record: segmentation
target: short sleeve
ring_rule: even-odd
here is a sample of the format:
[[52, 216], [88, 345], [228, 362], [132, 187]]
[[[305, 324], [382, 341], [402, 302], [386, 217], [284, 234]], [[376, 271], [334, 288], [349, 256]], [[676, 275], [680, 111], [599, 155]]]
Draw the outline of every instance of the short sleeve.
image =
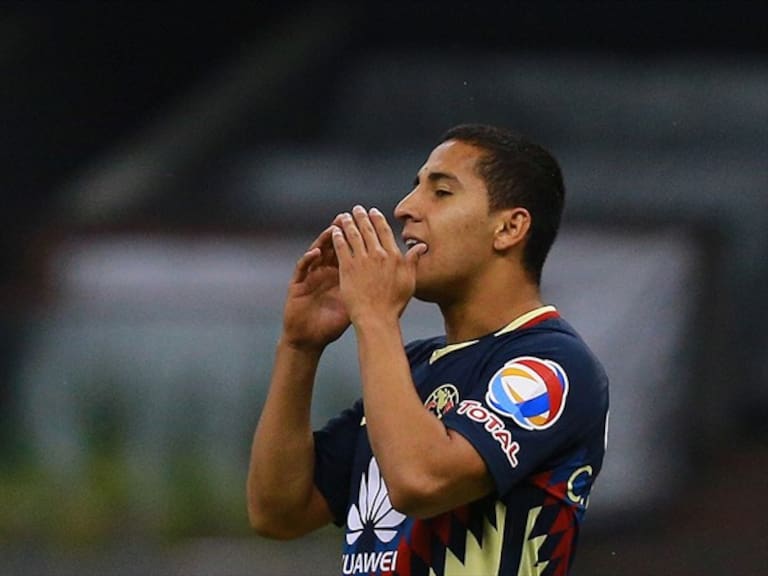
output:
[[315, 460], [314, 482], [325, 498], [333, 515], [335, 524], [339, 526], [344, 525], [349, 496], [350, 479], [354, 460], [353, 457], [360, 429], [360, 423], [363, 413], [362, 401], [357, 401], [355, 405], [329, 421], [322, 429], [314, 432]]
[[588, 430], [604, 419], [607, 399], [601, 399], [601, 373], [577, 347], [570, 346], [565, 349], [545, 347], [539, 355], [509, 353], [503, 350], [495, 352], [475, 383], [455, 408], [443, 416], [445, 426], [461, 434], [472, 444], [484, 460], [495, 482], [498, 493], [503, 496], [519, 481], [545, 466], [553, 463]]

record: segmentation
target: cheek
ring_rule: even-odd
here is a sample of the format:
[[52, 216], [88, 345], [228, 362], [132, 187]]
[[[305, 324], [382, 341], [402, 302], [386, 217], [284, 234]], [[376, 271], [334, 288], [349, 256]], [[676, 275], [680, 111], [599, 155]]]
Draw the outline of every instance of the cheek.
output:
[[453, 231], [449, 236], [450, 241], [453, 246], [457, 246], [461, 248], [463, 252], [478, 254], [492, 242], [492, 238], [484, 234], [483, 222], [479, 217], [462, 219], [453, 227]]
[[486, 215], [475, 210], [465, 210], [440, 221], [439, 226], [434, 221], [433, 236], [436, 240], [435, 249], [430, 255], [434, 265], [441, 267], [463, 268], [471, 266], [471, 262], [481, 259], [492, 245], [492, 234], [486, 234], [487, 220]]
[[465, 271], [475, 268], [477, 263], [481, 261], [485, 246], [483, 238], [470, 226], [462, 226], [455, 229], [454, 233], [447, 237], [441, 248], [435, 255], [435, 263], [442, 268], [446, 268], [457, 274], [461, 274]]

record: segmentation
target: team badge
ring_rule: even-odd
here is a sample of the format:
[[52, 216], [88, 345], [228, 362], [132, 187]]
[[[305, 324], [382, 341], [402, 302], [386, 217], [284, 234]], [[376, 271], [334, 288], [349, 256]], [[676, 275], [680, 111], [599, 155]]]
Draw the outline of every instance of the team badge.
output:
[[444, 414], [454, 408], [459, 401], [459, 394], [457, 388], [451, 384], [443, 384], [437, 388], [429, 395], [424, 404], [427, 409], [441, 419]]
[[510, 417], [523, 428], [530, 430], [539, 430], [548, 428], [558, 420], [564, 408], [568, 389], [568, 378], [561, 366], [553, 361], [530, 357], [518, 357], [506, 363], [490, 380], [485, 398], [490, 408], [504, 416]]

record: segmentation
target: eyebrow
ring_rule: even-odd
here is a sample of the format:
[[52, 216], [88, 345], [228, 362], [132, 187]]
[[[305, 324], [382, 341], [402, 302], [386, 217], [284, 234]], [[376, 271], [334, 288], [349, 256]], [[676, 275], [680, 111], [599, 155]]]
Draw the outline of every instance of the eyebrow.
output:
[[[452, 174], [443, 172], [430, 172], [426, 178], [431, 182], [437, 182], [441, 180], [448, 180], [453, 181], [459, 183], [459, 179]], [[420, 179], [418, 173], [414, 179], [414, 186], [419, 183]]]

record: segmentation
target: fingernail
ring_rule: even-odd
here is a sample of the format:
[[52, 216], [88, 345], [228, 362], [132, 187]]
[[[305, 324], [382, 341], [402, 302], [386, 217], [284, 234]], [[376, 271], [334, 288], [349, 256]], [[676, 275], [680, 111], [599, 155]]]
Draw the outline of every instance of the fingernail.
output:
[[382, 212], [377, 208], [376, 207], [372, 207], [370, 210], [370, 213], [373, 214], [381, 216], [383, 216]]

